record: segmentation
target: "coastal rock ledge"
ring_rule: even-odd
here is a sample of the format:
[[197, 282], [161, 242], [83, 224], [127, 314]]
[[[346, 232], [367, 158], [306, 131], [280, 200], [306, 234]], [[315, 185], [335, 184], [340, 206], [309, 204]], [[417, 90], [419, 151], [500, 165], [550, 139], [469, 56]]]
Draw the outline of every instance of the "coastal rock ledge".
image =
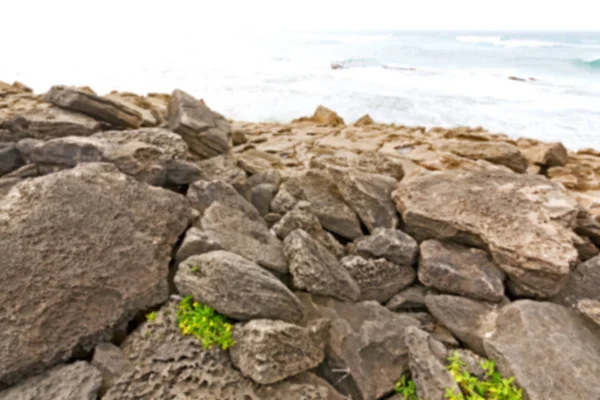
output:
[[254, 123], [229, 120], [189, 93], [176, 88], [171, 94], [95, 93], [92, 89], [58, 85], [39, 95], [22, 84], [0, 84], [0, 400], [188, 399], [227, 400], [369, 400], [402, 399], [395, 385], [409, 376], [422, 400], [444, 400], [446, 390], [461, 390], [448, 369], [449, 357], [460, 357], [473, 377], [486, 375], [478, 363], [484, 358], [494, 361], [499, 373], [521, 388], [524, 400], [600, 400], [600, 152], [590, 149], [573, 152], [560, 145], [490, 133], [481, 128], [426, 128], [376, 123], [368, 114], [351, 124], [326, 106], [289, 123]]

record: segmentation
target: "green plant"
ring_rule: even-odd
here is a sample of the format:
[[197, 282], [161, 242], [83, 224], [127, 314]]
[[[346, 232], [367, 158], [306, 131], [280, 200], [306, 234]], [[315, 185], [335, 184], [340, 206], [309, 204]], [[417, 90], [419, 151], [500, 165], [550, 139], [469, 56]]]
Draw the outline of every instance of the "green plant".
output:
[[232, 338], [232, 325], [228, 323], [225, 317], [217, 313], [213, 308], [194, 302], [192, 296], [187, 296], [180, 302], [176, 316], [178, 325], [184, 335], [192, 335], [201, 340], [203, 347], [207, 349], [216, 344], [220, 346], [224, 350], [234, 345], [235, 341]]
[[198, 266], [196, 265], [194, 265], [190, 267], [192, 272], [195, 273], [199, 272], [198, 271]]
[[146, 316], [147, 321], [154, 321], [156, 319], [157, 315], [155, 311], [149, 312]]
[[395, 392], [401, 396], [402, 400], [419, 400], [416, 391], [416, 386], [413, 380], [404, 375], [399, 382], [396, 383]]

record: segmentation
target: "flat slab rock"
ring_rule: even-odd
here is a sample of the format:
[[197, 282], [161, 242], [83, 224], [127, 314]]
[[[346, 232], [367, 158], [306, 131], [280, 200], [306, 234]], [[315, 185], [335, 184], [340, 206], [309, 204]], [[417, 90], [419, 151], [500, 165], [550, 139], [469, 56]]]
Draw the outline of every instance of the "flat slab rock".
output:
[[403, 180], [395, 194], [396, 203], [408, 231], [424, 239], [431, 238], [452, 240], [489, 249], [496, 263], [522, 291], [534, 296], [547, 297], [556, 294], [566, 284], [570, 269], [576, 262], [578, 255], [573, 243], [573, 229], [578, 211], [575, 201], [558, 185], [540, 176], [515, 174], [507, 171], [495, 170], [466, 172], [455, 170], [427, 174]]
[[5, 312], [0, 314], [0, 364], [0, 385], [13, 383], [44, 368], [72, 357], [74, 350], [91, 351], [95, 345], [111, 338], [114, 328], [127, 322], [138, 312], [165, 301], [168, 296], [168, 269], [172, 248], [190, 221], [191, 211], [183, 196], [160, 188], [154, 188], [128, 177], [109, 164], [88, 163], [80, 165], [73, 169], [23, 181], [12, 188], [8, 194], [0, 199], [0, 251], [2, 255], [0, 306]]

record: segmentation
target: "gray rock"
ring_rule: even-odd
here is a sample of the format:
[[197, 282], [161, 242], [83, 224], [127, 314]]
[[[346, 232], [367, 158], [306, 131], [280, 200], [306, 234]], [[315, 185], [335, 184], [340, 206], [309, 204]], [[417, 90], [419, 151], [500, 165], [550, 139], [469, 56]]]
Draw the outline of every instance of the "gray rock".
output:
[[[345, 201], [337, 186], [326, 172], [314, 170], [309, 170], [299, 175], [290, 178], [282, 184], [282, 190], [284, 190], [298, 201], [302, 200], [307, 201], [311, 204], [311, 210], [319, 219], [323, 228], [348, 239], [354, 239], [362, 235], [360, 223], [356, 214]], [[278, 207], [276, 204], [272, 209], [277, 212], [288, 211], [296, 204], [294, 202], [290, 204], [287, 198], [285, 203], [288, 207]], [[279, 193], [273, 201], [278, 201]]]
[[472, 375], [480, 379], [484, 379], [486, 375], [486, 371], [483, 369], [482, 364], [486, 359], [467, 349], [456, 349], [449, 352], [449, 356], [457, 356], [462, 361], [464, 365], [464, 369]]
[[229, 184], [223, 181], [212, 180], [214, 181], [197, 181], [188, 187], [187, 197], [191, 205], [203, 215], [208, 208], [215, 202], [218, 202], [225, 206], [241, 211], [250, 219], [258, 221], [262, 221], [261, 217], [258, 211], [252, 204], [247, 201]]
[[175, 283], [181, 295], [192, 295], [195, 300], [211, 307], [229, 317], [240, 320], [246, 320], [262, 318], [267, 319], [278, 319], [291, 322], [297, 321], [303, 317], [299, 301], [281, 281], [264, 269], [238, 255], [222, 251], [214, 251], [197, 256], [193, 256], [181, 263], [175, 277]]
[[73, 111], [82, 113], [113, 126], [117, 128], [140, 128], [142, 120], [142, 115], [137, 111], [125, 104], [116, 102], [110, 99], [98, 96], [89, 92], [78, 89], [74, 87], [58, 86], [54, 86], [45, 94], [44, 99], [48, 102], [60, 107]]
[[[299, 201], [287, 190], [285, 185], [282, 185], [278, 192], [272, 201], [270, 207], [272, 211], [277, 213], [284, 214], [292, 211], [295, 206]], [[305, 202], [309, 205], [311, 203]]]
[[488, 248], [499, 267], [504, 270], [515, 284], [530, 293], [542, 297], [548, 297], [559, 292], [566, 283], [571, 266], [575, 264], [578, 255], [573, 243], [573, 230], [578, 210], [575, 200], [567, 195], [563, 187], [539, 175], [517, 174], [501, 170], [473, 171], [452, 170], [421, 175], [403, 180], [395, 194], [396, 203], [401, 212], [408, 232], [423, 238], [448, 239], [477, 247]]
[[270, 184], [278, 188], [279, 188], [282, 179], [281, 174], [278, 170], [274, 169], [270, 169], [263, 172], [257, 173], [253, 175], [248, 178], [247, 183], [248, 189], [258, 185], [263, 184]]
[[0, 270], [0, 308], [6, 311], [0, 315], [0, 364], [0, 384], [10, 384], [52, 365], [71, 358], [76, 349], [79, 353], [93, 350], [95, 345], [111, 338], [114, 328], [127, 323], [136, 313], [165, 301], [168, 296], [168, 268], [172, 247], [189, 223], [191, 212], [183, 196], [158, 188], [154, 188], [127, 177], [110, 164], [87, 163], [66, 171], [24, 181], [13, 187], [9, 193], [0, 199], [0, 252], [3, 266]]
[[293, 279], [293, 285], [300, 290], [305, 290], [311, 293], [333, 297], [341, 300], [356, 301], [360, 295], [360, 289], [349, 273], [344, 269], [334, 255], [318, 242], [311, 238], [307, 232], [299, 229], [290, 233], [284, 241], [284, 251], [289, 263], [289, 269]]
[[455, 380], [445, 366], [446, 350], [445, 346], [440, 342], [436, 340], [428, 333], [416, 327], [408, 327], [405, 333], [405, 341], [409, 354], [409, 367], [411, 372], [411, 376], [416, 385], [419, 398], [431, 400], [442, 400], [446, 399], [445, 392], [449, 389], [458, 394], [461, 392]]
[[50, 140], [40, 144], [33, 148], [29, 156], [31, 161], [41, 167], [49, 167], [70, 168], [75, 166], [79, 163], [95, 162], [99, 162], [103, 160], [106, 143], [104, 141], [91, 137], [79, 137], [73, 136], [71, 137], [64, 137]]
[[357, 254], [365, 257], [384, 258], [393, 263], [400, 265], [406, 265], [410, 266], [415, 264], [419, 248], [417, 242], [411, 237], [405, 233], [399, 230], [383, 228], [377, 228], [368, 236], [361, 237], [355, 240]]
[[44, 141], [36, 139], [29, 138], [25, 138], [16, 143], [16, 147], [25, 161], [28, 163], [31, 163], [31, 155], [36, 147], [44, 143]]
[[211, 240], [219, 242], [225, 250], [242, 256], [278, 274], [284, 274], [288, 272], [288, 264], [284, 254], [282, 242], [269, 232], [265, 222], [259, 219], [252, 219], [244, 212], [236, 208], [226, 206], [217, 201], [212, 204], [205, 212], [201, 220], [201, 227]]
[[273, 228], [275, 224], [279, 222], [283, 216], [281, 214], [275, 213], [267, 213], [263, 218], [265, 222], [269, 228]]
[[483, 344], [483, 340], [493, 332], [494, 326], [498, 311], [500, 306], [494, 303], [488, 303], [457, 296], [445, 295], [426, 295], [425, 302], [429, 311], [436, 319], [440, 323], [449, 329], [458, 339], [466, 344], [470, 349], [483, 356], [487, 356]]
[[93, 358], [91, 364], [101, 372], [102, 376], [102, 385], [99, 391], [101, 396], [109, 390], [120, 376], [133, 368], [133, 364], [129, 361], [120, 348], [110, 343], [102, 343], [95, 347]]
[[577, 308], [580, 313], [585, 316], [593, 322], [600, 326], [600, 300], [593, 300], [586, 299], [578, 301]]
[[247, 177], [245, 172], [237, 166], [236, 160], [232, 157], [223, 155], [211, 158], [207, 160], [203, 160], [196, 163], [196, 165], [201, 169], [201, 179], [208, 181], [218, 180], [223, 181], [233, 186], [238, 192], [242, 193], [247, 181]]
[[324, 380], [312, 373], [305, 372], [273, 385], [261, 385], [256, 389], [259, 399], [264, 400], [348, 400], [343, 396]]
[[270, 184], [260, 184], [252, 187], [250, 198], [251, 202], [254, 206], [259, 212], [261, 216], [266, 215], [270, 210], [270, 204], [277, 192], [277, 186]]
[[580, 236], [587, 236], [596, 246], [600, 245], [600, 223], [593, 217], [590, 214], [587, 210], [581, 208], [578, 213], [576, 221], [576, 225], [575, 230]]
[[168, 107], [168, 111], [169, 129], [180, 135], [188, 145], [191, 152], [202, 159], [206, 159], [223, 154], [228, 152], [229, 148], [228, 135], [231, 131], [227, 123], [223, 121], [205, 105], [190, 95], [180, 90], [175, 90], [171, 95]]
[[503, 282], [505, 275], [497, 266], [486, 252], [478, 249], [462, 246], [457, 244], [440, 242], [435, 240], [429, 240], [421, 243], [420, 250], [421, 255], [419, 263], [419, 281], [427, 286], [435, 288], [443, 292], [461, 295], [475, 299], [494, 302], [501, 301], [504, 296], [504, 289]]
[[357, 214], [370, 232], [377, 228], [386, 228], [393, 229], [397, 227], [399, 221], [396, 209], [391, 195], [393, 190], [397, 188], [397, 180], [384, 175], [370, 174], [363, 173], [355, 170], [330, 167], [328, 170], [346, 202]]
[[166, 177], [167, 183], [175, 185], [188, 185], [201, 179], [203, 175], [201, 169], [195, 164], [188, 161], [176, 159], [166, 161]]
[[191, 227], [186, 233], [183, 241], [176, 254], [175, 259], [176, 263], [178, 264], [184, 261], [189, 257], [219, 250], [224, 250], [222, 245], [208, 234], [195, 227]]
[[565, 399], [596, 399], [600, 397], [600, 327], [593, 325], [573, 311], [556, 304], [526, 300], [521, 300], [506, 306], [499, 311], [494, 333], [483, 341], [488, 356], [496, 362], [499, 372], [506, 377], [515, 377], [515, 381], [523, 390], [524, 397], [530, 400]]
[[392, 263], [384, 259], [365, 259], [359, 256], [348, 256], [341, 259], [341, 264], [349, 273], [359, 286], [361, 294], [360, 300], [373, 300], [383, 303], [387, 301], [401, 290], [414, 282], [416, 278], [416, 272], [411, 266], [403, 266]]
[[22, 157], [20, 153], [16, 147], [15, 143], [0, 143], [0, 176], [5, 175], [21, 167], [25, 162]]
[[232, 362], [243, 374], [258, 383], [263, 385], [276, 383], [287, 378], [318, 366], [323, 360], [325, 355], [324, 351], [328, 330], [328, 324], [324, 319], [306, 328], [281, 321], [263, 320], [254, 320], [242, 325], [236, 325], [233, 331], [233, 338], [236, 343], [230, 350]]
[[570, 274], [567, 284], [562, 291], [550, 299], [552, 302], [569, 307], [576, 307], [578, 302], [583, 299], [600, 300], [600, 256], [598, 256], [578, 265]]
[[44, 399], [77, 400], [96, 400], [102, 381], [102, 375], [97, 369], [91, 366], [87, 362], [79, 361], [72, 364], [60, 366], [54, 368], [40, 375], [30, 378], [7, 390], [0, 392], [0, 400], [39, 400]]
[[385, 305], [390, 311], [411, 311], [415, 310], [426, 309], [425, 302], [425, 296], [433, 290], [419, 284], [416, 284], [401, 291], [392, 297]]
[[589, 237], [585, 236], [576, 236], [574, 244], [577, 250], [578, 254], [579, 261], [584, 262], [599, 255], [600, 255], [600, 249], [591, 241]]

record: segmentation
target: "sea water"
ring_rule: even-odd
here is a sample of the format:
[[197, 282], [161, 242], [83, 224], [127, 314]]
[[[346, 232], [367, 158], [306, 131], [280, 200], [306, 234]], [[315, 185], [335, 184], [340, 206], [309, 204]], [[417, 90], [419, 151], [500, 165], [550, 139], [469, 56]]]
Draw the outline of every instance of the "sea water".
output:
[[172, 41], [163, 31], [160, 36], [145, 33], [135, 40], [98, 41], [85, 47], [56, 49], [56, 44], [39, 45], [32, 54], [18, 54], [18, 48], [0, 64], [0, 80], [19, 80], [30, 85], [37, 91], [44, 91], [54, 84], [88, 85], [101, 94], [113, 89], [140, 92], [169, 92], [175, 88], [181, 88], [206, 101], [209, 106], [235, 120], [286, 122], [303, 115], [310, 115], [318, 103], [334, 109], [349, 123], [367, 112], [378, 122], [426, 126], [482, 126], [492, 132], [505, 133], [514, 137], [530, 137], [548, 141], [560, 141], [573, 150], [589, 147], [600, 149], [600, 33], [441, 32], [309, 32], [240, 33], [227, 35], [200, 35]]

